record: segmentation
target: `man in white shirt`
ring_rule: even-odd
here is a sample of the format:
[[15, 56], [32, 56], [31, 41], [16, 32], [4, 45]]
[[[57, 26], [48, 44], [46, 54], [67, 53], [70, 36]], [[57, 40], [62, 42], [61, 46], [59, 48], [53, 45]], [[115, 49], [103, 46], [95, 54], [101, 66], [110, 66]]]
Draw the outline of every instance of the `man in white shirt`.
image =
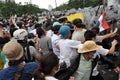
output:
[[71, 40], [69, 39], [71, 35], [70, 31], [70, 27], [68, 26], [61, 26], [60, 31], [61, 37], [63, 38], [59, 41], [58, 45], [60, 50], [60, 64], [64, 62], [65, 62], [68, 68], [71, 64], [72, 59], [73, 60], [78, 56], [77, 51], [78, 48], [82, 48], [82, 45], [80, 41]]
[[61, 24], [58, 22], [54, 22], [53, 25], [52, 31], [54, 32], [53, 36], [51, 38], [53, 51], [58, 57], [59, 59], [60, 57], [60, 51], [57, 45], [58, 45], [58, 43], [60, 39], [59, 28], [60, 30]]

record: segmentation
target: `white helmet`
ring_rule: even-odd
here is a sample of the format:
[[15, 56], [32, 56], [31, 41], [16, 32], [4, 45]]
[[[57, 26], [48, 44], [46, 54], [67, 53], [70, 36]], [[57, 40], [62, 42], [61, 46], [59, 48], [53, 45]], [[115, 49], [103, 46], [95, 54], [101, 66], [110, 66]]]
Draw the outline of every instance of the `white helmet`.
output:
[[14, 38], [18, 40], [23, 40], [28, 34], [29, 33], [25, 30], [23, 29], [20, 29], [16, 30], [13, 34]]

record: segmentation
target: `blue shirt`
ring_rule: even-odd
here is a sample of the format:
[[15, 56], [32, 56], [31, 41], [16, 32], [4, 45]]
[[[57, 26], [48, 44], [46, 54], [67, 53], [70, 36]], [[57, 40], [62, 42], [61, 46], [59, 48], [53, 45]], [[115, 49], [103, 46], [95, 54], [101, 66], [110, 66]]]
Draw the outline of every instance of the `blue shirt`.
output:
[[[21, 76], [19, 80], [32, 80], [33, 74], [35, 69], [37, 69], [38, 65], [36, 62], [29, 62], [31, 63], [26, 63], [22, 72]], [[14, 76], [17, 69], [17, 66], [9, 66], [9, 67], [0, 71], [0, 80], [14, 80]]]

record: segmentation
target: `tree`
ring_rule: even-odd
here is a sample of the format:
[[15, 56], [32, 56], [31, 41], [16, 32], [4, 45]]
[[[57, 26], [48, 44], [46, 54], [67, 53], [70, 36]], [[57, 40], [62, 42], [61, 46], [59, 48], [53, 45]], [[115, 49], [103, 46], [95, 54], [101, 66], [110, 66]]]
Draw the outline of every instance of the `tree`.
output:
[[35, 14], [40, 13], [46, 10], [47, 9], [40, 9], [38, 6], [30, 4], [24, 5], [17, 4], [13, 3], [6, 3], [0, 2], [0, 10], [4, 18], [5, 17], [9, 17], [10, 15], [17, 14], [18, 16], [22, 16], [20, 15], [28, 13], [31, 14]]
[[89, 6], [94, 7], [98, 5], [100, 4], [98, 3], [102, 4], [99, 2], [101, 0], [69, 0], [68, 3], [69, 4], [64, 4], [59, 6], [59, 7], [56, 8], [56, 10], [64, 10], [74, 8], [78, 9], [78, 8], [91, 7]]

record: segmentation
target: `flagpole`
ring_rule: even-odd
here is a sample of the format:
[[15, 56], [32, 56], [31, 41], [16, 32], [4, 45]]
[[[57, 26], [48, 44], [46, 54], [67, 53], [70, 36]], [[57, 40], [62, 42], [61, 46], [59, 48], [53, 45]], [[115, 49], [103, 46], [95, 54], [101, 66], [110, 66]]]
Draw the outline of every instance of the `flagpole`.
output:
[[57, 1], [55, 0], [55, 5], [57, 9]]

